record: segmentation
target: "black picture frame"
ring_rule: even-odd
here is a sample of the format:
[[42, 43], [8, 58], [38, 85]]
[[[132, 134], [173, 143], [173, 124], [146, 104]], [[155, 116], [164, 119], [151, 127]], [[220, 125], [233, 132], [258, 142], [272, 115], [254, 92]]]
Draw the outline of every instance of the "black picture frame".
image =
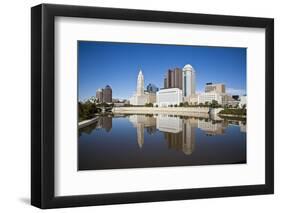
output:
[[[231, 16], [185, 13], [157, 11], [106, 8], [98, 7], [74, 6], [46, 4], [42, 4], [31, 8], [31, 204], [42, 209], [51, 208], [129, 203], [162, 201], [203, 198], [215, 198], [220, 197], [270, 194], [274, 193], [274, 19], [266, 18]], [[54, 21], [57, 16], [109, 19], [154, 22], [192, 24], [224, 26], [250, 27], [253, 28], [264, 28], [266, 33], [265, 64], [266, 105], [265, 152], [265, 184], [257, 185], [235, 186], [216, 187], [212, 188], [184, 189], [156, 191], [135, 192], [123, 193], [101, 194], [54, 197], [55, 184], [54, 179], [55, 175], [54, 164], [55, 103], [54, 66]]]

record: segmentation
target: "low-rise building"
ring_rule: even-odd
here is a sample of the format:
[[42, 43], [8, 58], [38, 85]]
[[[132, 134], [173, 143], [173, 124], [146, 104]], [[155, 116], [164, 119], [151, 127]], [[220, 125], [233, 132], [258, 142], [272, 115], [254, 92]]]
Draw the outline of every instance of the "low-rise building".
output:
[[239, 101], [234, 98], [236, 97], [232, 98], [234, 97], [230, 95], [227, 96], [226, 104], [231, 107], [235, 107], [239, 105]]
[[219, 93], [209, 92], [205, 93], [207, 92], [203, 93], [202, 93], [198, 95], [198, 104], [202, 103], [203, 104], [208, 103], [212, 103], [213, 100], [217, 101], [219, 105], [220, 104], [222, 103], [222, 99], [220, 94]]
[[156, 95], [156, 104], [160, 107], [167, 107], [171, 105], [178, 105], [183, 102], [182, 90], [177, 88], [172, 88], [168, 89], [163, 89], [157, 92]]
[[183, 97], [183, 102], [188, 102], [189, 104], [196, 105], [198, 102], [198, 94], [194, 94], [188, 97]]
[[205, 92], [214, 92], [221, 93], [225, 93], [225, 85], [221, 83], [215, 83], [217, 84], [210, 83], [206, 83], [205, 90]]
[[211, 101], [217, 101], [220, 105], [224, 106], [228, 104], [231, 98], [232, 97], [224, 93], [210, 92], [198, 94], [198, 104], [203, 103], [201, 104], [209, 103], [209, 104], [213, 102]]
[[156, 103], [156, 93], [146, 92], [145, 93], [146, 98], [147, 96], [146, 103], [152, 103], [152, 104]]
[[152, 104], [154, 104], [156, 101], [156, 95], [155, 93], [151, 93], [145, 92], [144, 94], [140, 95], [135, 95], [130, 98], [129, 103], [132, 105], [136, 105], [140, 106], [151, 103]]
[[247, 96], [240, 96], [240, 98], [238, 99], [240, 99], [239, 103], [239, 107], [242, 108], [247, 106]]
[[142, 95], [136, 95], [132, 96], [129, 100], [131, 105], [139, 105], [137, 106], [145, 105], [147, 102], [147, 98], [144, 94]]

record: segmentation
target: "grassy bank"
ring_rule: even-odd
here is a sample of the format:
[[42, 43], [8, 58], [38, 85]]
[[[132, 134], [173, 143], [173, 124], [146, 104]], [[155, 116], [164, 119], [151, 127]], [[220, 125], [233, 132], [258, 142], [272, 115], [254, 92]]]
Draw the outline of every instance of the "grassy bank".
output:
[[246, 109], [236, 109], [230, 108], [226, 108], [219, 112], [220, 115], [231, 115], [242, 116], [246, 116]]
[[245, 121], [246, 119], [246, 109], [225, 109], [223, 110], [218, 113], [219, 117], [226, 119], [229, 119], [239, 121]]

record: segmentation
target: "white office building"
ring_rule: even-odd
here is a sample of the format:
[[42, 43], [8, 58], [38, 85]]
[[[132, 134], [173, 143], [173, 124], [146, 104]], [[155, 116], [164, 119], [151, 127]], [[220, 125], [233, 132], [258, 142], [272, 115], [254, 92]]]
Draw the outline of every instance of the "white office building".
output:
[[182, 90], [181, 90], [177, 88], [170, 88], [168, 89], [163, 89], [157, 92], [156, 95], [156, 104], [160, 107], [167, 107], [171, 105], [178, 105], [182, 102], [183, 98], [182, 94]]
[[226, 94], [213, 92], [208, 92], [206, 93], [202, 93], [198, 95], [198, 104], [202, 103], [204, 104], [208, 102], [208, 103], [212, 103], [213, 99], [214, 100], [218, 102], [218, 104], [223, 105], [227, 104], [228, 100], [228, 98]]
[[183, 95], [184, 97], [188, 97], [195, 94], [196, 86], [195, 71], [193, 67], [189, 64], [188, 64], [183, 67], [183, 78], [182, 76], [183, 81], [182, 85], [183, 91]]

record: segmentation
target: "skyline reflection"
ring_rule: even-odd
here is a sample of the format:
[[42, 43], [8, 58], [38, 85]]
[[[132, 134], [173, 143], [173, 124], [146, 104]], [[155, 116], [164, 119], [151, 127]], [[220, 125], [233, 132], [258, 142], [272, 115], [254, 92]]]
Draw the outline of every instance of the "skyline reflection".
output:
[[[133, 125], [136, 129], [137, 133], [137, 141], [139, 148], [142, 148], [144, 144], [144, 128], [150, 133], [153, 128], [153, 132], [158, 131], [163, 132], [165, 140], [168, 144], [168, 148], [183, 152], [184, 154], [189, 155], [194, 151], [195, 147], [195, 132], [196, 128], [201, 130], [208, 136], [223, 135], [225, 132], [225, 130], [229, 124], [228, 121], [227, 120], [215, 121], [210, 119], [206, 119], [190, 118], [183, 119], [178, 116], [164, 115], [129, 115], [129, 120]], [[237, 122], [233, 121], [230, 124], [235, 125], [239, 125], [241, 132], [246, 132], [246, 124], [241, 121]]]
[[206, 118], [196, 118], [161, 114], [157, 115], [114, 115], [102, 115], [97, 122], [85, 128], [79, 129], [79, 170], [129, 168], [157, 167], [166, 166], [203, 165], [234, 163], [246, 163], [246, 121], [226, 120], [213, 120]]

